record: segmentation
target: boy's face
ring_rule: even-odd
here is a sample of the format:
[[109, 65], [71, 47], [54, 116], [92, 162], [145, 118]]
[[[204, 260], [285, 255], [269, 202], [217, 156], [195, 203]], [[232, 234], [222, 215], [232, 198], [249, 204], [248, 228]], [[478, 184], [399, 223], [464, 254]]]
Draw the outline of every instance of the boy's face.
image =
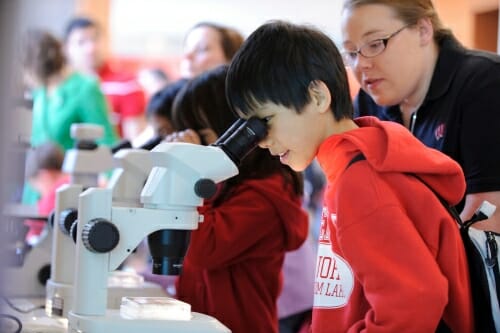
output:
[[303, 108], [300, 114], [293, 109], [271, 103], [267, 103], [260, 106], [256, 111], [255, 116], [266, 121], [268, 128], [268, 136], [259, 143], [259, 147], [268, 149], [271, 154], [279, 156], [281, 163], [286, 164], [296, 171], [302, 171], [311, 163], [315, 156], [319, 146], [324, 139], [324, 118], [317, 105], [313, 100]]

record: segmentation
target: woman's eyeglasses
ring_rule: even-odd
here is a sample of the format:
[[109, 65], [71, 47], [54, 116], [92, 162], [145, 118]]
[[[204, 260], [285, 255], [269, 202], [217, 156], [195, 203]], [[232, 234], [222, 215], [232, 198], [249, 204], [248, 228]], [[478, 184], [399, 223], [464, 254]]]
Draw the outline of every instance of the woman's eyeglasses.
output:
[[342, 54], [346, 65], [352, 67], [357, 59], [359, 54], [363, 56], [363, 57], [370, 58], [374, 57], [382, 53], [386, 48], [389, 40], [395, 36], [410, 25], [406, 25], [401, 28], [393, 33], [384, 38], [381, 38], [370, 41], [361, 46], [358, 50], [350, 51], [345, 50]]

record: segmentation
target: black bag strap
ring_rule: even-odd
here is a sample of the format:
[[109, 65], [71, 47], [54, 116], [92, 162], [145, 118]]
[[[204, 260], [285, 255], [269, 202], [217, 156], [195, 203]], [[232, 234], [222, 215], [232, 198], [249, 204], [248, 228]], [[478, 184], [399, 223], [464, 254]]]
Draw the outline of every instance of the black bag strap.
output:
[[356, 155], [350, 160], [345, 169], [349, 168], [353, 163], [363, 160], [366, 160], [366, 157], [361, 153], [360, 153]]
[[499, 252], [497, 241], [496, 243], [495, 235], [499, 235], [497, 233], [490, 231], [485, 231], [486, 239], [486, 248], [488, 252], [486, 260], [486, 265], [493, 271], [496, 287], [497, 298], [500, 302], [500, 270], [498, 258], [498, 250]]

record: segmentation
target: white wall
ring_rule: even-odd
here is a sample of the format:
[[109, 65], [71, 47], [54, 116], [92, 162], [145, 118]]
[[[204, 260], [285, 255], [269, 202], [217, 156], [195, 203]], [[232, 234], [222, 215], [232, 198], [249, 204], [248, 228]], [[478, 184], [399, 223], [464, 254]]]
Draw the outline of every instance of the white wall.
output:
[[60, 36], [65, 25], [74, 12], [75, 6], [75, 0], [15, 0], [18, 4], [20, 17], [17, 21], [17, 27], [22, 29], [29, 28], [43, 28], [58, 36]]
[[297, 23], [312, 23], [338, 42], [340, 33], [340, 26], [339, 22], [342, 0], [310, 0], [306, 2], [301, 0], [134, 0], [111, 0], [110, 20], [111, 50], [115, 54], [146, 57], [154, 57], [180, 54], [182, 50], [182, 42], [185, 34], [190, 27], [200, 21], [212, 21], [232, 26], [247, 36], [261, 24], [272, 19], [285, 19]]

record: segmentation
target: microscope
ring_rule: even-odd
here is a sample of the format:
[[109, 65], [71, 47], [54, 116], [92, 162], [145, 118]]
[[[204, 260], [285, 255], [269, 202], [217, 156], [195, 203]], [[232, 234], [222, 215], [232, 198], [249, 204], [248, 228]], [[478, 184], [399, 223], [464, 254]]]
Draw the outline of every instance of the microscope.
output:
[[75, 139], [75, 146], [66, 152], [62, 170], [70, 175], [70, 184], [64, 185], [57, 189], [54, 219], [52, 234], [52, 249], [50, 279], [46, 283], [46, 313], [50, 316], [64, 316], [67, 312], [67, 303], [71, 305], [73, 288], [74, 272], [75, 245], [70, 235], [71, 224], [77, 219], [78, 196], [87, 187], [98, 186], [99, 176], [112, 168], [113, 163], [112, 156], [108, 148], [97, 145], [96, 140], [103, 136], [104, 132], [102, 126], [87, 124], [73, 124], [71, 128], [71, 137]]
[[23, 205], [11, 205], [4, 208], [3, 212], [5, 224], [2, 229], [9, 235], [9, 241], [7, 245], [7, 264], [3, 270], [3, 284], [10, 287], [4, 290], [5, 296], [15, 298], [43, 298], [45, 294], [45, 285], [50, 273], [51, 237], [47, 227], [46, 227], [35, 243], [29, 244], [25, 241], [26, 229], [23, 223], [26, 219], [46, 221], [49, 217], [39, 215], [35, 207], [31, 207]]
[[[61, 317], [66, 317], [73, 300], [73, 290], [75, 262], [75, 235], [76, 229], [71, 229], [78, 217], [78, 197], [86, 188], [98, 186], [99, 178], [103, 173], [112, 170], [114, 166], [118, 166], [117, 171], [121, 176], [113, 174], [110, 184], [127, 184], [127, 186], [116, 186], [116, 200], [121, 201], [128, 196], [138, 195], [141, 191], [129, 185], [135, 182], [144, 182], [151, 167], [146, 158], [141, 159], [143, 163], [139, 166], [135, 163], [127, 163], [129, 156], [132, 161], [138, 160], [135, 156], [144, 156], [144, 150], [132, 151], [126, 156], [119, 151], [116, 158], [108, 147], [98, 146], [95, 141], [103, 136], [103, 130], [101, 126], [88, 124], [76, 124], [71, 127], [71, 134], [75, 141], [75, 147], [66, 152], [63, 166], [63, 170], [71, 175], [70, 184], [64, 185], [57, 190], [53, 229], [52, 234], [52, 249], [50, 278], [47, 282], [46, 289], [45, 309], [48, 316]], [[139, 275], [126, 272], [111, 272], [109, 279], [110, 286], [107, 305], [111, 308], [119, 308], [122, 295], [136, 296], [159, 295], [166, 295], [160, 285], [147, 282]]]
[[179, 275], [189, 242], [190, 231], [197, 229], [199, 223], [203, 223], [203, 216], [199, 215], [197, 208], [203, 204], [203, 199], [209, 198], [215, 194], [218, 183], [238, 174], [238, 166], [242, 158], [266, 135], [267, 127], [260, 119], [252, 118], [246, 121], [238, 120], [213, 146], [204, 146], [185, 143], [160, 143], [149, 153], [152, 167], [140, 194], [140, 205], [124, 205], [113, 202], [113, 189], [89, 188], [79, 195], [76, 251], [75, 290], [73, 307], [68, 316], [69, 332], [101, 333], [108, 332], [134, 333], [144, 331], [149, 333], [170, 332], [231, 332], [215, 318], [191, 311], [188, 304], [168, 298], [154, 297], [123, 297], [120, 310], [106, 309], [108, 290], [106, 281], [109, 272], [115, 270], [147, 235], [153, 262], [153, 273]]

